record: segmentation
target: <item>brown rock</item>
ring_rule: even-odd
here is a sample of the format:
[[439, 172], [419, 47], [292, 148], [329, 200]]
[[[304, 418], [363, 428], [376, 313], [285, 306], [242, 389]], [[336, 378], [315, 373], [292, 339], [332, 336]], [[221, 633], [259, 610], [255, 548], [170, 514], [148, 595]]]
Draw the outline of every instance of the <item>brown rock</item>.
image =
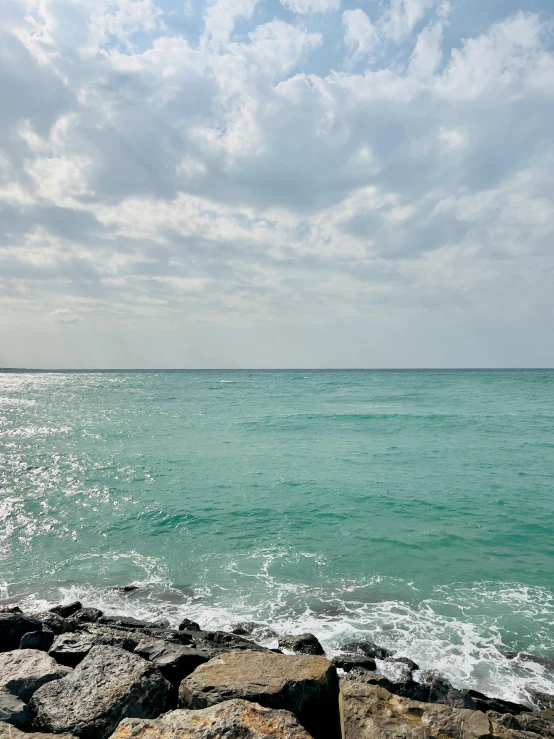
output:
[[200, 666], [181, 683], [179, 694], [179, 707], [194, 709], [204, 708], [236, 698], [257, 702], [264, 707], [290, 710], [315, 739], [334, 739], [340, 736], [338, 708], [338, 682], [336, 670], [325, 658], [317, 656], [287, 656], [269, 652], [236, 651], [223, 654]]
[[235, 699], [221, 703], [211, 707], [199, 710], [181, 710], [173, 711], [156, 720], [124, 719], [110, 739], [219, 739], [223, 737], [227, 739], [312, 739], [299, 723], [293, 714], [284, 710], [269, 709], [248, 701]]
[[[0, 739], [53, 739], [52, 735], [37, 732], [27, 733], [20, 731], [12, 725], [6, 723], [0, 722]], [[57, 739], [77, 739], [73, 735], [65, 733], [55, 735]]]

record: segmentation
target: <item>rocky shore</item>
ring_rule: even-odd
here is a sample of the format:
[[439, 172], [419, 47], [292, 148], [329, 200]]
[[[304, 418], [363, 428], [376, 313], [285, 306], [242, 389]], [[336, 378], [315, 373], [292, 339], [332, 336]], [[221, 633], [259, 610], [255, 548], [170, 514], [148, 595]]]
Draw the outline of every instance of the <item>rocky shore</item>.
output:
[[[453, 687], [443, 675], [430, 671], [413, 676], [418, 664], [368, 641], [347, 644], [342, 655], [329, 660], [317, 638], [309, 633], [279, 638], [279, 649], [267, 649], [254, 642], [268, 628], [258, 624], [239, 624], [231, 632], [205, 631], [187, 618], [174, 630], [165, 622], [148, 623], [124, 616], [105, 616], [100, 610], [75, 602], [40, 613], [23, 613], [17, 606], [0, 611], [0, 739], [45, 739], [54, 734], [65, 739], [217, 739], [439, 739], [519, 739], [554, 738], [554, 695], [532, 693], [533, 706], [517, 704]], [[387, 665], [390, 669], [378, 670], [377, 660]]]

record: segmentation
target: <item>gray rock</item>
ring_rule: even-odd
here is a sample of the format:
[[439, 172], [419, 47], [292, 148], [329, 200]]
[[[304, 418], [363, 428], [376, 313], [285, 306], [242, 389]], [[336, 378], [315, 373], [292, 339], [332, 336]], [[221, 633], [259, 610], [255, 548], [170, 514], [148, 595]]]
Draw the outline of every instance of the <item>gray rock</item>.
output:
[[138, 629], [150, 626], [156, 628], [156, 624], [137, 619], [127, 616], [118, 616], [114, 615], [108, 616], [104, 615], [98, 618], [98, 623], [105, 625], [134, 629]]
[[277, 633], [270, 627], [265, 624], [256, 622], [240, 622], [242, 623], [233, 624], [231, 628], [231, 633], [241, 636], [250, 636], [254, 638], [265, 639], [277, 638]]
[[235, 698], [252, 701], [269, 708], [277, 708], [291, 711], [308, 732], [316, 739], [337, 739], [340, 735], [337, 697], [338, 691], [338, 682], [335, 668], [325, 658], [318, 656], [289, 656], [257, 651], [236, 651], [222, 654], [197, 668], [191, 675], [182, 681], [179, 691], [179, 707], [194, 709], [203, 708]]
[[370, 641], [360, 641], [356, 642], [352, 642], [347, 644], [342, 647], [343, 651], [347, 653], [359, 654], [376, 659], [384, 660], [393, 657], [393, 652], [383, 647], [381, 647]]
[[291, 712], [266, 708], [254, 703], [237, 699], [224, 702], [215, 706], [199, 710], [181, 710], [173, 711], [156, 720], [124, 719], [113, 734], [111, 739], [223, 739], [308, 739], [312, 738], [300, 725]]
[[511, 728], [527, 732], [531, 732], [542, 737], [554, 738], [554, 711], [536, 711], [534, 712], [529, 712], [515, 716], [508, 714], [501, 716], [498, 721], [503, 723], [507, 718], [512, 720], [504, 724]]
[[[52, 735], [34, 732], [28, 733], [24, 733], [14, 726], [7, 723], [0, 722], [0, 739], [53, 739]], [[55, 739], [76, 739], [76, 737], [68, 734], [58, 734]]]
[[29, 632], [42, 630], [42, 626], [41, 622], [33, 618], [31, 618], [20, 613], [4, 613], [0, 615], [0, 652], [7, 652], [18, 648], [22, 637]]
[[27, 632], [21, 639], [19, 647], [21, 649], [31, 649], [43, 651], [48, 651], [52, 645], [55, 637], [54, 633], [50, 629], [41, 631]]
[[120, 720], [127, 717], [152, 718], [175, 707], [176, 690], [162, 675], [154, 665], [117, 647], [103, 646], [94, 646], [86, 657], [69, 676], [62, 681], [56, 681], [42, 687], [34, 695], [30, 703], [31, 712], [34, 717], [34, 725], [41, 730], [54, 733], [69, 732], [85, 739], [106, 739], [114, 730]]
[[139, 590], [140, 590], [139, 586], [129, 585], [125, 585], [127, 586], [119, 586], [111, 588], [112, 591], [117, 592], [121, 594], [128, 594], [133, 593]]
[[200, 628], [199, 624], [185, 617], [180, 623], [178, 628], [179, 630], [194, 631], [200, 631]]
[[533, 703], [541, 710], [554, 710], [554, 694], [549, 694], [529, 688], [526, 690], [529, 694]]
[[388, 661], [392, 662], [406, 665], [409, 671], [412, 672], [420, 669], [419, 665], [408, 657], [395, 657], [388, 660]]
[[307, 654], [319, 656], [324, 656], [325, 654], [324, 650], [318, 639], [312, 633], [305, 633], [298, 635], [289, 635], [278, 638], [278, 646], [282, 649], [287, 649], [299, 654]]
[[492, 698], [474, 690], [470, 690], [468, 691], [474, 702], [477, 710], [480, 710], [485, 712], [492, 711], [502, 714], [517, 714], [530, 711], [531, 709], [527, 706], [496, 698]]
[[0, 722], [4, 722], [12, 725], [20, 729], [26, 728], [29, 720], [29, 711], [28, 707], [22, 700], [8, 692], [0, 689]]
[[148, 660], [157, 666], [164, 677], [170, 682], [177, 687], [183, 679], [189, 675], [201, 664], [208, 661], [209, 656], [198, 649], [177, 645], [154, 639], [140, 641], [134, 652], [144, 659]]
[[9, 652], [0, 654], [0, 690], [4, 690], [26, 702], [30, 699], [36, 690], [46, 683], [63, 678], [71, 672], [69, 668], [61, 666], [53, 659], [42, 651], [27, 649], [19, 649]]
[[50, 612], [60, 616], [64, 618], [68, 618], [74, 614], [78, 611], [82, 609], [82, 605], [80, 601], [76, 601], [69, 604], [56, 606], [50, 609], [49, 608]]
[[23, 613], [22, 609], [18, 606], [17, 605], [13, 605], [11, 606], [5, 606], [1, 608], [0, 609], [0, 613]]
[[365, 670], [374, 671], [376, 668], [376, 661], [372, 658], [361, 655], [337, 655], [332, 660], [332, 664], [336, 667], [342, 669], [346, 672], [350, 672], [354, 668], [362, 668]]
[[56, 635], [73, 632], [75, 631], [78, 625], [70, 619], [66, 619], [55, 613], [48, 611], [32, 614], [32, 617], [41, 622], [43, 629], [49, 629]]
[[62, 634], [55, 639], [49, 653], [59, 664], [74, 667], [82, 661], [94, 646], [110, 646], [117, 647], [133, 653], [140, 639], [124, 631], [120, 632], [94, 625], [88, 625], [81, 630], [74, 633]]
[[78, 610], [71, 615], [71, 618], [75, 619], [80, 622], [95, 623], [102, 617], [103, 613], [102, 611], [96, 608], [86, 607], [88, 608], [82, 608]]
[[457, 708], [462, 708], [475, 710], [476, 705], [468, 691], [460, 691], [454, 688], [445, 676], [435, 671], [426, 671], [421, 674], [420, 679], [421, 684], [429, 687], [429, 695], [427, 699], [429, 703], [439, 703], [451, 706]]

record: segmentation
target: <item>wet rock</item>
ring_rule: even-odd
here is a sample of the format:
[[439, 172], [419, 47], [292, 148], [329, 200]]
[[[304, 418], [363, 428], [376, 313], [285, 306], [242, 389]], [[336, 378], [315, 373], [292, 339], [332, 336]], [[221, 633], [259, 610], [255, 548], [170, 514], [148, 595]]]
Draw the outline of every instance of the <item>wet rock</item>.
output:
[[83, 607], [80, 601], [75, 601], [71, 603], [64, 605], [59, 605], [49, 609], [51, 613], [61, 616], [63, 618], [69, 618], [78, 611], [82, 609]]
[[540, 710], [554, 710], [554, 694], [549, 694], [532, 689], [528, 688], [527, 691], [529, 694], [534, 705]]
[[[455, 739], [490, 739], [492, 735], [489, 718], [482, 712], [455, 708], [445, 705], [424, 703], [393, 695], [379, 685], [373, 685], [361, 680], [341, 680], [340, 706], [344, 739], [425, 739], [451, 737]], [[508, 739], [509, 734], [503, 738]]]
[[294, 652], [298, 654], [307, 654], [319, 656], [324, 656], [325, 654], [324, 650], [318, 639], [312, 633], [305, 633], [298, 635], [289, 635], [278, 638], [278, 646], [282, 649], [286, 649]]
[[16, 605], [12, 606], [5, 606], [1, 608], [0, 609], [0, 613], [23, 613], [22, 609], [19, 606]]
[[393, 657], [395, 658], [389, 658], [388, 662], [389, 661], [395, 663], [403, 664], [407, 666], [409, 671], [412, 672], [420, 669], [419, 665], [408, 657]]
[[200, 627], [199, 624], [185, 617], [181, 622], [178, 627], [179, 630], [194, 631], [200, 631]]
[[95, 646], [71, 674], [61, 681], [54, 681], [38, 689], [29, 703], [36, 728], [53, 733], [69, 732], [85, 739], [106, 739], [113, 731], [121, 719], [128, 717], [143, 718], [154, 718], [162, 713], [175, 707], [176, 689], [165, 679], [154, 665], [117, 647]]
[[179, 710], [173, 711], [156, 720], [126, 719], [120, 723], [111, 739], [215, 739], [222, 737], [229, 739], [294, 739], [312, 739], [298, 722], [294, 715], [288, 711], [265, 708], [255, 703], [234, 699], [208, 708], [197, 710]]
[[[52, 735], [34, 732], [28, 733], [24, 733], [14, 726], [7, 723], [0, 722], [0, 739], [53, 739]], [[58, 734], [55, 739], [77, 739], [74, 736], [67, 734]]]
[[421, 684], [429, 687], [429, 694], [427, 701], [431, 703], [439, 703], [458, 708], [462, 708], [475, 710], [476, 705], [468, 691], [460, 691], [454, 688], [445, 676], [435, 671], [426, 671], [421, 674], [420, 679]]
[[159, 668], [163, 676], [176, 687], [201, 664], [208, 661], [209, 656], [198, 649], [177, 645], [169, 644], [161, 640], [142, 640], [134, 650], [135, 654], [151, 662]]
[[320, 656], [292, 656], [280, 655], [269, 652], [233, 651], [219, 656], [200, 666], [188, 677], [182, 681], [179, 691], [179, 707], [194, 709], [203, 708], [235, 698], [253, 701], [265, 707], [283, 709], [293, 712], [298, 720], [315, 739], [337, 739], [340, 735], [337, 699], [338, 683], [336, 671], [329, 661]]
[[139, 638], [125, 632], [119, 632], [106, 628], [102, 628], [95, 625], [86, 627], [79, 632], [63, 634], [57, 637], [49, 651], [49, 655], [53, 657], [59, 664], [71, 667], [76, 667], [89, 653], [94, 646], [107, 646], [118, 647], [129, 652], [133, 652], [139, 642]]
[[510, 660], [517, 659], [522, 661], [533, 662], [551, 669], [554, 669], [554, 659], [550, 658], [542, 657], [520, 652], [503, 652], [505, 657]]
[[69, 633], [75, 631], [79, 624], [69, 619], [64, 618], [55, 613], [49, 611], [33, 614], [32, 617], [41, 622], [42, 628], [51, 630], [55, 635], [59, 635], [63, 633]]
[[265, 624], [256, 622], [240, 622], [242, 623], [233, 624], [231, 628], [231, 633], [242, 636], [250, 636], [261, 639], [269, 639], [276, 638], [277, 634], [275, 631]]
[[502, 722], [508, 718], [511, 719], [509, 728], [516, 729], [527, 732], [531, 732], [540, 736], [545, 737], [554, 738], [554, 711], [538, 711], [521, 714], [516, 716], [508, 714], [500, 717], [499, 722]]
[[[0, 721], [11, 725], [21, 729], [25, 728], [29, 720], [29, 711], [28, 707], [22, 700], [8, 692], [0, 689]], [[0, 732], [3, 730], [0, 728]], [[1, 722], [0, 727], [2, 726]]]
[[71, 617], [76, 620], [81, 622], [94, 623], [98, 621], [102, 617], [103, 613], [102, 611], [96, 608], [86, 607], [88, 608], [82, 608], [73, 613]]
[[211, 646], [214, 655], [220, 654], [227, 651], [232, 651], [241, 649], [246, 650], [264, 651], [265, 652], [270, 651], [242, 637], [228, 632], [210, 632], [202, 631], [197, 634], [192, 633], [192, 637], [198, 648], [209, 650]]
[[156, 628], [155, 624], [136, 619], [132, 617], [111, 615], [113, 616], [103, 616], [99, 617], [98, 622], [100, 624], [110, 626], [115, 626], [134, 629], [147, 627], [150, 626]]
[[474, 702], [477, 710], [485, 711], [493, 711], [502, 714], [517, 714], [530, 711], [529, 707], [524, 705], [511, 702], [496, 698], [492, 698], [474, 690], [470, 690], [468, 691]]
[[125, 585], [127, 586], [119, 586], [111, 588], [112, 591], [117, 592], [121, 594], [128, 594], [133, 593], [139, 590], [140, 590], [139, 586], [129, 585]]
[[411, 679], [395, 682], [385, 675], [372, 672], [355, 667], [342, 680], [350, 679], [362, 682], [371, 685], [378, 686], [393, 694], [418, 701], [423, 702], [428, 702], [429, 694], [429, 687], [421, 684]]
[[71, 670], [56, 663], [56, 661], [42, 651], [28, 649], [20, 649], [0, 654], [0, 689], [8, 692], [26, 702], [28, 701], [36, 690], [46, 683], [54, 680], [58, 680], [69, 674]]
[[393, 656], [393, 652], [383, 647], [381, 647], [370, 641], [360, 641], [356, 642], [347, 643], [343, 648], [344, 652], [356, 654], [361, 654], [371, 658], [384, 660]]
[[18, 648], [22, 637], [29, 632], [38, 631], [42, 629], [42, 625], [40, 621], [26, 616], [21, 613], [5, 613], [0, 615], [0, 652], [7, 652]]
[[48, 651], [50, 647], [51, 647], [55, 637], [54, 633], [50, 629], [46, 630], [29, 632], [22, 637], [19, 646], [20, 649], [31, 649], [43, 651]]
[[333, 657], [331, 662], [336, 667], [342, 669], [346, 672], [350, 672], [354, 668], [362, 668], [365, 670], [374, 671], [376, 668], [376, 663], [374, 659], [361, 655], [340, 655]]

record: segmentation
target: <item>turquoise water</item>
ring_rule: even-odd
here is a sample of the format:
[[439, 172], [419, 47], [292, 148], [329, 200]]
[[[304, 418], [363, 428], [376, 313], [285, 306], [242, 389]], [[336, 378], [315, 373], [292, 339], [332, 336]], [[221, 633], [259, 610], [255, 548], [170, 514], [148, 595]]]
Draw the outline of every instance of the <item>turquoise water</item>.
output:
[[[224, 627], [243, 619], [269, 622], [280, 632], [316, 632], [331, 654], [348, 640], [367, 636], [417, 660], [423, 666], [438, 666], [460, 687], [476, 687], [499, 696], [524, 699], [528, 685], [554, 692], [554, 674], [540, 665], [504, 659], [502, 650], [519, 650], [554, 657], [554, 371], [251, 371], [124, 372], [112, 373], [0, 373], [0, 599], [34, 607], [78, 597], [108, 609], [143, 616], [166, 614], [173, 622], [186, 613], [206, 627]], [[143, 589], [127, 599], [110, 591], [113, 585], [140, 583]]]

